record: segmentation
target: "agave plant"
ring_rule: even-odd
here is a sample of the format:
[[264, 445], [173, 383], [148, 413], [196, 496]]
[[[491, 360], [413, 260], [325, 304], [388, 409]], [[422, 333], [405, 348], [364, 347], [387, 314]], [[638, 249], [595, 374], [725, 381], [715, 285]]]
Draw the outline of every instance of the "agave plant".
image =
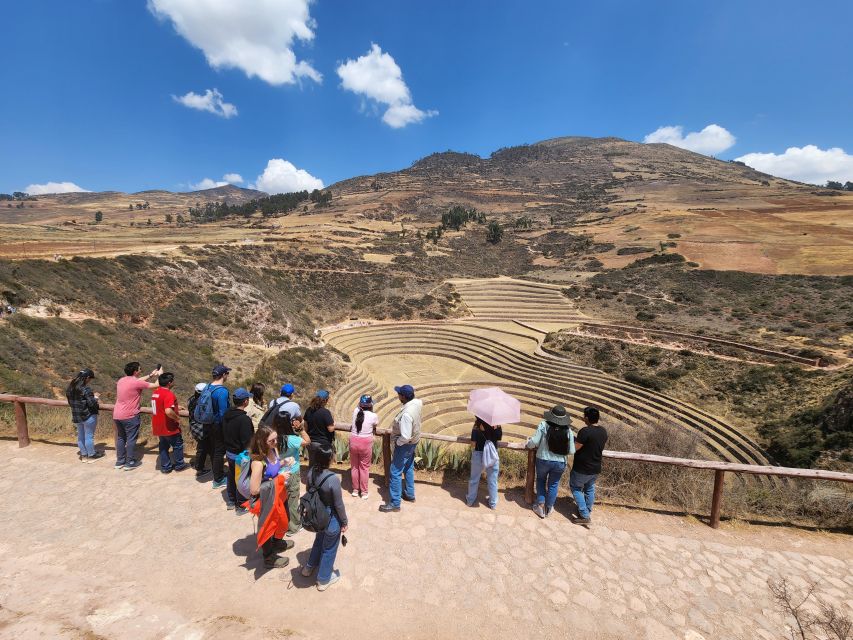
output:
[[455, 473], [461, 472], [467, 469], [470, 465], [471, 449], [468, 447], [453, 447], [446, 457], [446, 466]]
[[349, 458], [349, 441], [345, 438], [337, 438], [334, 440], [335, 460], [337, 463], [341, 463]]
[[416, 448], [415, 457], [415, 463], [422, 469], [433, 471], [438, 470], [441, 465], [444, 454], [444, 447], [436, 441], [430, 440], [421, 440]]
[[380, 441], [374, 440], [372, 448], [371, 463], [375, 464], [381, 461], [382, 455], [382, 446]]

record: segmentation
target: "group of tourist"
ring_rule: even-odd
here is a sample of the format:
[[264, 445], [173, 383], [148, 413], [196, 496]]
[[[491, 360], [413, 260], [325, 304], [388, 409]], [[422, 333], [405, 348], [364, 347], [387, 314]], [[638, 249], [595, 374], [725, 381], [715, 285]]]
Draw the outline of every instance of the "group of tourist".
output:
[[[334, 567], [338, 546], [349, 525], [339, 477], [329, 470], [334, 455], [335, 421], [328, 407], [330, 393], [322, 388], [315, 393], [304, 413], [293, 397], [296, 390], [290, 382], [281, 387], [279, 396], [265, 403], [265, 385], [258, 383], [229, 392], [227, 384], [231, 369], [221, 364], [213, 368], [210, 381], [197, 384], [187, 403], [190, 431], [197, 444], [194, 462], [185, 462], [179, 401], [172, 391], [176, 377], [159, 366], [143, 378], [140, 362], [130, 362], [124, 368], [125, 376], [117, 381], [114, 414], [116, 458], [115, 470], [131, 471], [140, 466], [135, 449], [139, 434], [142, 392], [151, 389], [152, 431], [158, 439], [160, 473], [167, 474], [194, 467], [198, 481], [212, 473], [212, 489], [225, 489], [226, 508], [241, 516], [250, 512], [258, 517], [257, 544], [267, 568], [287, 567], [288, 557], [279, 555], [295, 546], [291, 538], [304, 527], [316, 533], [309, 559], [300, 571], [306, 578], [317, 572], [317, 588], [324, 591], [341, 577]], [[583, 411], [584, 426], [575, 437], [566, 407], [556, 406], [545, 413], [534, 434], [527, 441], [526, 448], [536, 449], [536, 514], [543, 519], [553, 511], [559, 484], [571, 454], [575, 458], [568, 482], [579, 510], [575, 522], [589, 524], [606, 435], [595, 406]], [[410, 384], [394, 387], [401, 406], [391, 422], [392, 453], [388, 500], [378, 508], [382, 512], [399, 512], [402, 501], [415, 502], [414, 466], [416, 449], [421, 437], [423, 405]], [[353, 498], [369, 499], [369, 471], [373, 455], [373, 441], [379, 422], [371, 395], [362, 395], [352, 414], [349, 445]], [[488, 490], [487, 505], [497, 508], [499, 463], [497, 444], [503, 437], [502, 428], [476, 417], [472, 431], [471, 473], [466, 501], [470, 507], [476, 503], [481, 475], [485, 472]], [[90, 385], [96, 374], [85, 367], [69, 382], [66, 392], [77, 434], [80, 460], [88, 462], [105, 456], [93, 447], [100, 400]], [[309, 456], [305, 495], [301, 495], [301, 461], [305, 450]]]

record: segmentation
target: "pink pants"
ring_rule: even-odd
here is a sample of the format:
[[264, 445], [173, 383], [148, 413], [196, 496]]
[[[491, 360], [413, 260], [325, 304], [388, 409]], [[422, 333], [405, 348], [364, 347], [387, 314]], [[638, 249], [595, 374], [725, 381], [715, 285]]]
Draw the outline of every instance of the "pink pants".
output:
[[350, 436], [350, 449], [351, 473], [353, 490], [359, 490], [363, 495], [368, 493], [368, 485], [373, 445], [373, 437]]

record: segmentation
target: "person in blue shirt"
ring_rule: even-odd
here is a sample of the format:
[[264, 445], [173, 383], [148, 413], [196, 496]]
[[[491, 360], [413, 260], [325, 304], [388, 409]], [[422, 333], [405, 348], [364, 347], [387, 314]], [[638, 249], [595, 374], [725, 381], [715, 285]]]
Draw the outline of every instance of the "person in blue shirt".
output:
[[564, 406], [558, 405], [544, 412], [543, 419], [539, 424], [536, 431], [527, 441], [526, 448], [531, 449], [536, 448], [536, 485], [537, 501], [533, 508], [535, 513], [541, 518], [547, 517], [551, 512], [556, 501], [560, 479], [566, 469], [568, 456], [575, 453], [574, 437], [570, 428], [571, 420]]
[[227, 481], [224, 462], [226, 450], [223, 430], [224, 414], [230, 407], [230, 395], [226, 383], [231, 369], [221, 363], [213, 368], [211, 386], [213, 390], [211, 395], [215, 417], [212, 429], [213, 451], [212, 463], [213, 477], [212, 489], [219, 489], [226, 486]]

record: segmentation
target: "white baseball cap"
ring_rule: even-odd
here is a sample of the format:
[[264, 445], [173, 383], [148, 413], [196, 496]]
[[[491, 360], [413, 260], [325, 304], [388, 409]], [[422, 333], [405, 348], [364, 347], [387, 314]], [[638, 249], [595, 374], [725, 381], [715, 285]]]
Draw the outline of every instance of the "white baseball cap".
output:
[[202, 382], [195, 385], [195, 391], [200, 393], [204, 391], [204, 390], [207, 386], [207, 384], [203, 382]]

